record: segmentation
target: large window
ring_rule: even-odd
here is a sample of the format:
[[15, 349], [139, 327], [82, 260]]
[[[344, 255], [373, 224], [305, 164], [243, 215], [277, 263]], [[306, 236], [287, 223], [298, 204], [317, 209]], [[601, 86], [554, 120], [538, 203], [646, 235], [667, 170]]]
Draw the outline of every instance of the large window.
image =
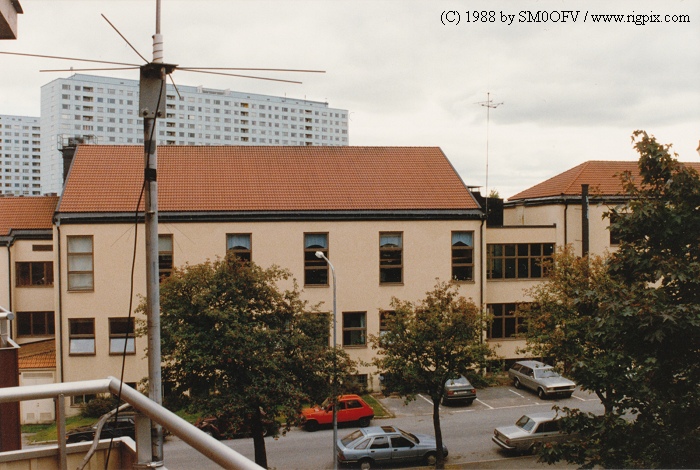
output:
[[94, 319], [90, 318], [91, 319], [69, 319], [69, 353], [72, 355], [95, 355], [95, 330]]
[[493, 339], [514, 338], [525, 332], [525, 328], [524, 317], [517, 315], [517, 304], [513, 303], [508, 303], [504, 304], [487, 304], [488, 311], [493, 315], [493, 320], [490, 328], [488, 338]]
[[305, 274], [304, 281], [305, 285], [318, 285], [325, 286], [329, 285], [329, 279], [328, 272], [329, 268], [326, 260], [317, 257], [315, 253], [319, 250], [328, 258], [328, 237], [327, 233], [304, 233], [304, 264]]
[[473, 281], [473, 232], [469, 231], [456, 231], [452, 233], [451, 245], [452, 255], [451, 259], [452, 267], [452, 279], [455, 281]]
[[67, 241], [68, 275], [68, 291], [90, 291], [94, 289], [93, 254], [93, 236], [68, 236]]
[[52, 286], [54, 282], [53, 275], [53, 261], [47, 261], [45, 262], [17, 262], [15, 266], [16, 268], [16, 287], [41, 286], [45, 287]]
[[487, 245], [487, 264], [488, 268], [487, 275], [487, 279], [510, 279], [539, 278], [546, 277], [546, 273], [543, 266], [546, 261], [551, 260], [554, 252], [554, 243], [524, 243], [522, 244], [491, 244]]
[[343, 312], [343, 346], [366, 346], [366, 312]]
[[380, 336], [385, 334], [388, 330], [387, 323], [388, 321], [396, 312], [392, 310], [380, 310], [379, 314]]
[[398, 232], [380, 232], [380, 242], [379, 246], [380, 264], [380, 283], [402, 283], [403, 279], [402, 233]]
[[109, 350], [110, 354], [135, 354], [134, 331], [134, 318], [109, 318], [109, 339], [110, 343]]
[[173, 238], [172, 234], [158, 235], [158, 244], [159, 252], [158, 256], [159, 266], [159, 278], [162, 279], [170, 276], [173, 268]]
[[237, 258], [246, 261], [251, 261], [252, 255], [252, 247], [251, 234], [248, 233], [227, 234], [227, 250], [232, 251]]
[[55, 335], [55, 325], [54, 312], [48, 311], [41, 311], [39, 312], [17, 312], [17, 316], [16, 320], [17, 324], [17, 336], [40, 336]]

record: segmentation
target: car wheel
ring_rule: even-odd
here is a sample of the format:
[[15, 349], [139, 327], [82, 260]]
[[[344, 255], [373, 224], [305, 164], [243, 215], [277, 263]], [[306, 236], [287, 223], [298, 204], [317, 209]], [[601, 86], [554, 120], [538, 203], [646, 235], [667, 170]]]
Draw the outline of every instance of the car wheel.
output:
[[367, 427], [370, 425], [370, 421], [371, 421], [369, 417], [364, 417], [359, 420], [359, 426], [362, 427]]
[[373, 461], [370, 459], [364, 459], [359, 462], [359, 468], [362, 470], [370, 470], [372, 467]]
[[436, 453], [432, 452], [429, 453], [424, 456], [424, 461], [426, 465], [431, 466], [435, 466], [437, 462], [437, 458]]
[[318, 430], [319, 426], [317, 421], [312, 421], [314, 420], [310, 421], [307, 421], [304, 427], [305, 427], [306, 430], [310, 432], [314, 432]]
[[542, 388], [538, 388], [538, 394], [539, 398], [543, 400], [547, 398], [547, 396], [543, 389]]
[[520, 389], [521, 388], [521, 384], [518, 378], [515, 378], [514, 381], [514, 386], [516, 389]]

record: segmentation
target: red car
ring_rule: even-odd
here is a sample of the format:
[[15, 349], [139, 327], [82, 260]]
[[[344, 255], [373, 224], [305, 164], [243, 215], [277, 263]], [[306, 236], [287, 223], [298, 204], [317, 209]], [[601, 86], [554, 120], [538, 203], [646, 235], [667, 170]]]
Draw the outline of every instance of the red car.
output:
[[[352, 394], [350, 395], [343, 395], [339, 397], [338, 402], [337, 421], [339, 424], [344, 423], [352, 423], [357, 422], [361, 428], [369, 426], [370, 422], [374, 417], [374, 411], [360, 396]], [[332, 425], [333, 419], [333, 413], [329, 398], [321, 405], [303, 409], [304, 427], [307, 431], [314, 431], [323, 425]]]

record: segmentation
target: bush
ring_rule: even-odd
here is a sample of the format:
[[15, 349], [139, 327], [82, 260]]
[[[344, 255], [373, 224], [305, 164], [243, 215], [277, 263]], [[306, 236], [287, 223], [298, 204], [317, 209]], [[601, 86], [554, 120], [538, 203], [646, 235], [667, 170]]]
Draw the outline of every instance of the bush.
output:
[[81, 410], [81, 414], [83, 417], [98, 418], [112, 410], [118, 406], [116, 399], [109, 397], [99, 397], [93, 399], [82, 405]]

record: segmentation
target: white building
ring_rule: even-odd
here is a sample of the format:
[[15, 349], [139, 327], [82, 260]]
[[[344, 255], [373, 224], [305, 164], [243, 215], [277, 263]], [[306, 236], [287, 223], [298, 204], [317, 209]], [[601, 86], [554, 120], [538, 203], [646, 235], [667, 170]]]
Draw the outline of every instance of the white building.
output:
[[39, 117], [0, 115], [0, 194], [25, 195], [41, 195], [41, 155], [40, 148], [41, 144], [40, 121]]
[[[307, 100], [181, 85], [175, 86], [168, 84], [167, 89], [167, 116], [158, 122], [158, 145], [235, 145], [348, 146], [348, 110], [329, 108], [328, 103]], [[41, 90], [41, 125], [43, 130], [41, 142], [42, 193], [61, 193], [63, 165], [60, 148], [77, 139], [102, 144], [143, 144], [143, 124], [138, 115], [139, 99], [139, 81], [79, 74], [57, 79], [43, 86]]]

